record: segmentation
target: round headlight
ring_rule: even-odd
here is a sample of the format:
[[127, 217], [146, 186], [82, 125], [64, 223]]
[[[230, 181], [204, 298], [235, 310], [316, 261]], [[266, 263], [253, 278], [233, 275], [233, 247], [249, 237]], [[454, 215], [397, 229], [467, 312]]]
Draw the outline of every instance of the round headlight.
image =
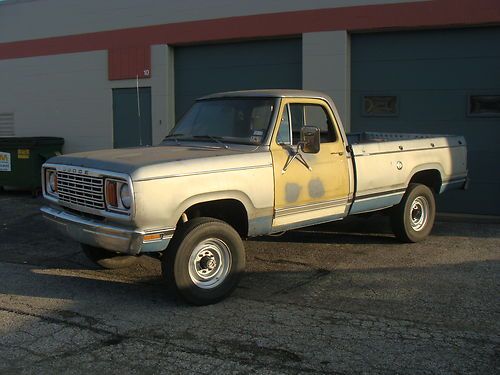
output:
[[121, 202], [124, 207], [128, 209], [131, 207], [132, 198], [130, 189], [128, 185], [123, 183], [120, 189], [120, 196]]
[[57, 191], [57, 184], [56, 173], [54, 172], [49, 172], [48, 176], [49, 184], [49, 188], [51, 193], [53, 193]]

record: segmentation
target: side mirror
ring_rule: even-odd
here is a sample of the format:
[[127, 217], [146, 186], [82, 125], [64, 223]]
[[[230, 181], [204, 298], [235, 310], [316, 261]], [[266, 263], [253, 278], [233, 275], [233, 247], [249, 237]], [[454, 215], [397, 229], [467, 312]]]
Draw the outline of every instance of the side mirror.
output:
[[301, 129], [300, 136], [301, 140], [300, 144], [301, 150], [305, 153], [318, 153], [320, 150], [320, 129], [316, 127], [312, 126], [305, 126]]

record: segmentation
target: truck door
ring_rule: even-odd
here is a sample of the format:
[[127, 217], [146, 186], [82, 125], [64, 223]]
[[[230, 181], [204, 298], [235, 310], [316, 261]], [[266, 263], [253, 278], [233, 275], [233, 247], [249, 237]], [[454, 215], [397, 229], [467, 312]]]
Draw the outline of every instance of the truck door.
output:
[[[271, 145], [275, 182], [275, 200], [273, 224], [273, 232], [339, 219], [346, 215], [350, 187], [348, 166], [345, 146], [339, 132], [337, 124], [330, 108], [324, 101], [317, 99], [288, 99], [283, 99], [278, 117], [278, 123]], [[303, 126], [314, 126], [320, 129], [320, 151], [315, 154], [304, 153], [296, 147], [300, 139], [300, 131]], [[297, 151], [302, 155], [289, 162]]]

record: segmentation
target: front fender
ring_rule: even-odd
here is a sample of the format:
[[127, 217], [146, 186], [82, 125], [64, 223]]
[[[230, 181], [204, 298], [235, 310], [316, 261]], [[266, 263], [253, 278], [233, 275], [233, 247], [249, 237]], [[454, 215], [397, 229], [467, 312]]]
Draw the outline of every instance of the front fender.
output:
[[[136, 206], [136, 214], [134, 220], [139, 228], [146, 227], [150, 228], [175, 227], [183, 212], [195, 204], [223, 199], [233, 199], [242, 203], [246, 210], [249, 220], [249, 228], [256, 228], [249, 230], [249, 235], [263, 234], [266, 218], [272, 219], [272, 215], [274, 200], [274, 184], [272, 167], [227, 172], [216, 174], [201, 174], [171, 178], [134, 182], [134, 191]], [[254, 225], [255, 220], [262, 220], [260, 225]]]

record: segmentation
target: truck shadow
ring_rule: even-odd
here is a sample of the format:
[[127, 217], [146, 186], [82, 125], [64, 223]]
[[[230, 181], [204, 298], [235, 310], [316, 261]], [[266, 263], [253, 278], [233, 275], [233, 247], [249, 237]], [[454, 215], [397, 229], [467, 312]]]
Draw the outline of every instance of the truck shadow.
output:
[[[395, 305], [398, 309], [404, 303], [420, 304], [431, 300], [437, 305], [431, 308], [448, 308], [463, 301], [463, 288], [467, 288], [470, 295], [476, 295], [462, 309], [469, 311], [476, 305], [482, 312], [485, 305], [492, 305], [496, 294], [494, 275], [500, 272], [500, 260], [489, 260], [451, 264], [438, 264], [426, 267], [355, 267], [333, 268], [329, 266], [318, 268], [306, 265], [297, 269], [297, 264], [281, 264], [272, 261], [274, 267], [248, 272], [244, 275], [239, 287], [223, 304], [239, 304], [240, 299], [272, 303], [295, 303], [327, 308], [358, 305], [367, 307], [371, 304]], [[0, 294], [10, 296], [10, 302], [17, 300], [23, 306], [32, 298], [60, 299], [59, 309], [82, 309], [91, 314], [95, 306], [108, 306], [116, 314], [126, 317], [128, 307], [139, 313], [141, 320], [153, 310], [175, 307], [192, 308], [176, 296], [158, 274], [140, 277], [129, 277], [106, 271], [95, 272], [85, 269], [57, 269], [33, 267], [22, 267], [8, 273], [8, 278], [0, 284]], [[490, 276], [478, 283], [473, 274], [483, 272]], [[442, 297], [447, 297], [447, 302], [443, 304]]]
[[[400, 243], [395, 237], [392, 231], [389, 216], [378, 213], [374, 213], [370, 215], [356, 215], [347, 217], [343, 220], [294, 230], [275, 236], [269, 236], [259, 237], [254, 240], [261, 241], [273, 241], [284, 242], [289, 241], [311, 243], [315, 242], [324, 243], [339, 243], [343, 242], [347, 244], [363, 243], [384, 244], [395, 244]], [[500, 238], [500, 219], [481, 219], [468, 221], [457, 219], [440, 218], [438, 217], [435, 222], [430, 236], [449, 237], [497, 238]]]
[[[475, 352], [494, 343], [483, 339], [497, 333], [495, 276], [500, 272], [500, 261], [478, 261], [455, 264], [437, 264], [426, 267], [368, 267], [364, 268], [283, 270], [276, 264], [274, 270], [251, 271], [244, 276], [239, 288], [227, 299], [215, 305], [200, 307], [190, 306], [175, 298], [157, 276], [134, 281], [122, 276], [115, 280], [108, 271], [90, 273], [86, 270], [21, 267], [4, 273], [4, 282], [0, 283], [0, 294], [4, 295], [1, 312], [11, 321], [2, 332], [2, 342], [9, 343], [23, 337], [27, 331], [33, 337], [57, 330], [57, 335], [45, 337], [43, 343], [60, 346], [64, 334], [94, 338], [90, 346], [97, 357], [99, 350], [125, 350], [136, 341], [141, 341], [141, 349], [153, 343], [169, 349], [173, 342], [176, 349], [195, 347], [198, 353], [201, 347], [205, 357], [211, 353], [204, 348], [221, 347], [229, 336], [233, 340], [224, 353], [224, 358], [232, 357], [240, 345], [245, 348], [242, 363], [248, 363], [248, 342], [254, 340], [265, 342], [270, 335], [281, 347], [290, 348], [306, 344], [298, 338], [317, 334], [320, 345], [313, 356], [306, 358], [309, 364], [331, 355], [331, 343], [361, 352], [367, 350], [366, 341], [371, 335], [380, 336], [380, 340], [395, 342], [390, 357], [400, 355], [402, 348], [412, 353], [415, 349], [398, 335], [410, 333], [412, 341], [425, 348], [435, 344], [441, 351], [444, 344], [456, 351], [459, 345]], [[252, 355], [252, 361], [259, 363], [269, 360], [269, 354], [259, 346]], [[63, 346], [77, 364], [82, 358], [74, 354], [79, 349], [77, 340]], [[449, 341], [435, 343], [433, 338], [418, 337], [420, 333], [426, 334], [434, 326], [439, 335]], [[305, 354], [301, 349], [288, 349], [300, 359]], [[489, 275], [479, 282], [477, 274]], [[464, 330], [463, 337], [455, 335]], [[493, 350], [489, 348], [484, 357]]]
[[334, 230], [327, 231], [311, 228], [311, 230], [296, 230], [284, 233], [284, 234], [273, 236], [264, 236], [250, 239], [251, 241], [258, 242], [284, 242], [305, 243], [312, 244], [316, 243], [327, 244], [338, 244], [342, 243], [349, 244], [378, 244], [385, 245], [398, 244], [397, 240], [389, 235], [384, 235], [360, 233], [347, 233]]

